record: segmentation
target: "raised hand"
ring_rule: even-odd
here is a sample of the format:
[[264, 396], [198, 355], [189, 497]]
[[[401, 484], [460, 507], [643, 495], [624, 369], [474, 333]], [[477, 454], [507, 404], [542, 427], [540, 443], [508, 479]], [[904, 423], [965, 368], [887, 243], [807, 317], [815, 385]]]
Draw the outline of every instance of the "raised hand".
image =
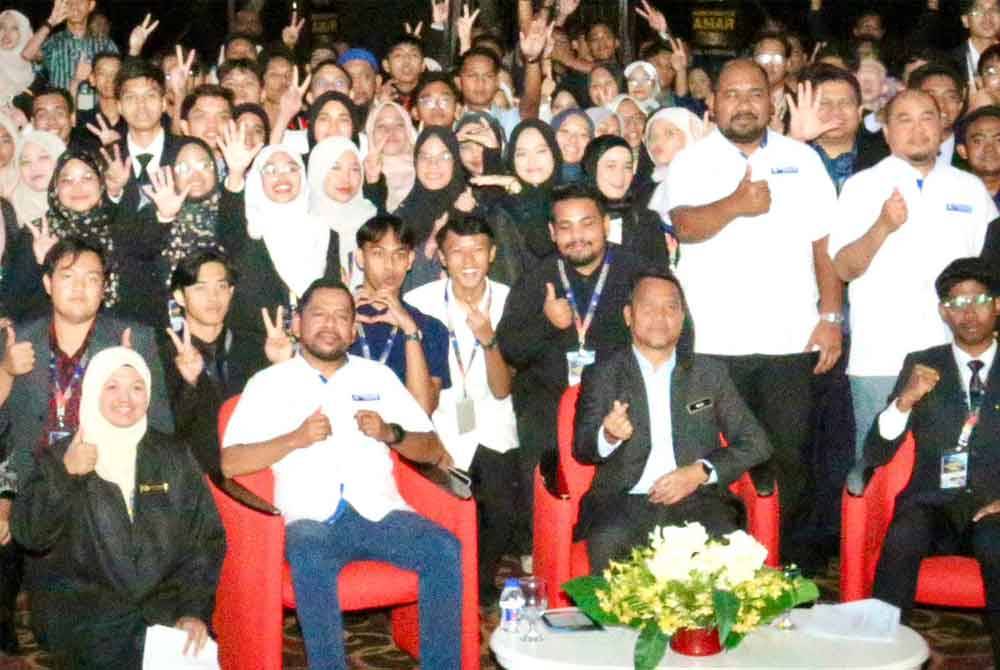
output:
[[129, 54], [133, 56], [139, 56], [145, 44], [149, 37], [159, 24], [159, 20], [154, 21], [148, 12], [144, 18], [141, 24], [137, 25], [131, 32], [128, 40], [129, 46]]
[[466, 322], [476, 339], [480, 345], [485, 345], [493, 340], [495, 333], [488, 314], [481, 311], [476, 304], [468, 301], [465, 305], [467, 312]]
[[293, 79], [291, 83], [284, 92], [279, 100], [279, 115], [282, 119], [293, 120], [301, 112], [303, 104], [303, 100], [310, 86], [312, 74], [308, 74], [305, 79], [300, 85], [299, 79], [300, 75], [298, 65], [293, 68]]
[[837, 127], [838, 123], [835, 119], [823, 120], [820, 115], [821, 101], [821, 96], [814, 90], [811, 82], [798, 83], [797, 90], [797, 98], [785, 94], [785, 100], [791, 116], [790, 122], [789, 135], [795, 139], [805, 142], [812, 141], [828, 131]]
[[293, 11], [290, 24], [283, 29], [282, 34], [282, 42], [291, 49], [294, 49], [298, 42], [303, 28], [306, 22], [306, 18], [298, 19], [297, 11]]
[[[116, 143], [112, 145], [112, 154], [103, 147], [99, 150], [106, 164], [104, 173], [107, 192], [110, 197], [117, 198], [121, 196], [130, 176], [132, 164], [130, 160], [126, 160], [122, 155], [119, 145]], [[98, 115], [98, 120], [103, 123], [103, 119]]]
[[68, 0], [55, 0], [52, 11], [50, 14], [47, 22], [53, 27], [57, 26], [67, 19], [69, 6]]
[[580, 4], [580, 0], [558, 0], [557, 4], [558, 6], [558, 22], [560, 25], [577, 10]]
[[[435, 220], [433, 228], [424, 246], [424, 254], [425, 258], [432, 259], [436, 255], [438, 248], [436, 238], [437, 232], [448, 222], [448, 211], [445, 211], [442, 215]], [[458, 203], [455, 201], [456, 208]], [[458, 199], [461, 200], [461, 194]]]
[[170, 327], [165, 330], [176, 348], [177, 354], [174, 360], [181, 377], [191, 386], [196, 386], [199, 377], [204, 369], [204, 358], [192, 342], [190, 328], [185, 326], [182, 340]]
[[432, 24], [440, 26], [447, 24], [449, 17], [449, 4], [448, 0], [430, 0], [431, 6]]
[[370, 410], [359, 410], [355, 415], [359, 431], [368, 437], [379, 441], [388, 443], [393, 440], [394, 436], [392, 431], [377, 412]]
[[190, 184], [181, 191], [176, 190], [172, 167], [166, 166], [150, 174], [150, 184], [143, 186], [143, 191], [156, 206], [159, 217], [165, 221], [173, 221], [181, 209], [191, 189]]
[[531, 62], [539, 60], [546, 47], [547, 43], [552, 39], [552, 34], [555, 27], [555, 22], [547, 25], [543, 17], [539, 16], [531, 22], [528, 33], [519, 33], [520, 38], [519, 45], [521, 53], [526, 61]]
[[908, 210], [905, 200], [897, 188], [894, 188], [892, 193], [888, 199], [884, 202], [879, 219], [887, 228], [890, 233], [894, 232], [900, 228], [906, 221], [908, 217]]
[[31, 341], [17, 342], [15, 329], [9, 324], [5, 328], [6, 339], [4, 355], [0, 363], [0, 368], [10, 376], [18, 376], [28, 373], [34, 368], [35, 355]]
[[81, 428], [74, 436], [63, 458], [64, 465], [69, 475], [80, 476], [93, 472], [96, 466], [97, 458], [97, 449], [96, 445], [86, 442]]
[[96, 118], [97, 124], [86, 124], [87, 130], [97, 137], [103, 147], [118, 142], [121, 138], [120, 132], [110, 127], [101, 114], [98, 114]]
[[657, 9], [649, 4], [648, 0], [641, 0], [642, 7], [636, 7], [635, 10], [637, 14], [645, 19], [653, 31], [658, 34], [669, 33], [669, 26], [664, 15]]
[[243, 176], [249, 168], [256, 156], [263, 147], [262, 142], [248, 148], [246, 144], [246, 126], [237, 124], [234, 120], [229, 120], [222, 128], [221, 136], [218, 140], [218, 146], [229, 169], [231, 175]]
[[206, 625], [201, 619], [194, 617], [186, 616], [177, 620], [174, 627], [187, 632], [187, 637], [182, 652], [183, 655], [187, 655], [189, 650], [193, 652], [192, 655], [197, 656], [201, 651], [205, 645], [208, 639], [208, 630]]
[[74, 81], [81, 83], [88, 80], [93, 70], [92, 62], [86, 57], [82, 57], [77, 64], [73, 77]]
[[275, 317], [272, 322], [267, 308], [260, 308], [266, 334], [265, 347], [265, 355], [272, 364], [279, 363], [291, 359], [294, 354], [294, 344], [292, 339], [284, 329], [284, 310], [283, 306], [278, 306], [275, 313]]
[[43, 215], [39, 224], [35, 225], [30, 223], [25, 223], [33, 239], [32, 244], [32, 248], [37, 264], [42, 265], [47, 254], [52, 247], [58, 242], [58, 238], [51, 233], [47, 219], [47, 215]]
[[752, 168], [748, 165], [744, 176], [730, 197], [731, 201], [735, 204], [739, 215], [750, 217], [760, 215], [769, 211], [771, 203], [771, 196], [767, 180], [752, 181]]
[[546, 295], [543, 308], [544, 314], [555, 327], [561, 330], [568, 328], [573, 324], [573, 313], [572, 308], [569, 302], [566, 298], [557, 298], [553, 284], [550, 282], [546, 282]]
[[633, 427], [628, 416], [629, 403], [624, 403], [614, 399], [612, 409], [605, 417], [602, 424], [605, 439], [610, 443], [616, 444], [623, 441], [630, 439], [633, 433]]
[[917, 363], [912, 370], [904, 388], [896, 400], [897, 408], [904, 412], [909, 411], [928, 394], [932, 391], [940, 380], [940, 374], [933, 368]]
[[677, 72], [686, 72], [690, 61], [688, 52], [684, 41], [678, 38], [668, 37], [668, 41], [672, 50], [670, 61], [671, 67]]
[[298, 429], [293, 432], [291, 436], [291, 443], [294, 448], [305, 448], [322, 441], [328, 438], [332, 433], [332, 429], [330, 421], [322, 412], [322, 408], [317, 408], [312, 414], [305, 419]]
[[193, 65], [196, 54], [194, 49], [190, 50], [185, 60], [182, 47], [179, 45], [175, 45], [176, 64], [166, 74], [168, 88], [174, 95], [174, 99], [179, 102], [183, 99], [187, 92], [187, 84]]
[[457, 139], [459, 143], [467, 141], [472, 141], [488, 148], [497, 149], [499, 146], [498, 140], [491, 127], [485, 119], [481, 119], [477, 122], [467, 124], [457, 133]]
[[407, 22], [404, 23], [404, 29], [406, 34], [411, 36], [415, 39], [420, 39], [421, 33], [423, 29], [423, 21], [419, 21], [415, 27], [411, 27], [411, 23]]
[[461, 48], [463, 52], [471, 48], [472, 40], [472, 29], [480, 12], [478, 8], [471, 15], [469, 12], [469, 7], [467, 3], [463, 3], [462, 13], [456, 20], [456, 30]]
[[374, 184], [379, 181], [382, 173], [384, 150], [386, 144], [388, 140], [388, 134], [386, 134], [369, 146], [369, 151], [364, 160], [364, 168], [366, 181], [370, 184]]

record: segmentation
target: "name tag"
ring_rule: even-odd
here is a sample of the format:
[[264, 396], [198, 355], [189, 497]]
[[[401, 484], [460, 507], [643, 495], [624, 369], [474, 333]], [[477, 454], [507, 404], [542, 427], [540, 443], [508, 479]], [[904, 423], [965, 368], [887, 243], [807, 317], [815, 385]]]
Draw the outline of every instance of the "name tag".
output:
[[786, 166], [784, 167], [772, 167], [770, 172], [773, 175], [799, 174], [799, 169], [795, 166]]
[[169, 492], [169, 482], [164, 482], [157, 484], [138, 484], [138, 491], [140, 494], [157, 493], [165, 493]]
[[970, 205], [958, 203], [947, 203], [946, 206], [946, 211], [951, 212], [956, 212], [968, 214], [972, 214], [972, 208]]
[[704, 398], [691, 403], [687, 407], [687, 411], [691, 414], [693, 414], [713, 406], [713, 400], [710, 398]]
[[945, 489], [964, 488], [967, 483], [968, 461], [969, 452], [960, 448], [956, 448], [942, 453], [940, 483], [941, 489]]
[[376, 393], [371, 393], [367, 394], [352, 394], [352, 400], [356, 402], [374, 402], [380, 400], [380, 395]]
[[50, 447], [54, 445], [58, 442], [62, 440], [71, 436], [73, 434], [69, 431], [53, 430], [54, 431], [49, 431], [48, 435], [47, 442]]
[[456, 402], [456, 415], [458, 432], [463, 435], [475, 430], [476, 426], [475, 406], [473, 400], [469, 398], [465, 398]]
[[566, 353], [568, 368], [568, 385], [573, 386], [580, 383], [584, 368], [594, 363], [596, 359], [596, 353], [592, 350], [580, 349], [571, 351]]

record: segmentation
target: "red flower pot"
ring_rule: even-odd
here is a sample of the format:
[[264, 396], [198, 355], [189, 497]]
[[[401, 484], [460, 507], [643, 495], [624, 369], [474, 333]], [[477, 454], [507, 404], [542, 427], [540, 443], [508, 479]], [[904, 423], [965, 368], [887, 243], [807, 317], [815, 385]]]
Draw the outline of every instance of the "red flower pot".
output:
[[691, 656], [708, 656], [720, 653], [722, 649], [717, 628], [701, 628], [697, 629], [678, 629], [671, 638], [670, 645], [671, 649], [680, 654]]

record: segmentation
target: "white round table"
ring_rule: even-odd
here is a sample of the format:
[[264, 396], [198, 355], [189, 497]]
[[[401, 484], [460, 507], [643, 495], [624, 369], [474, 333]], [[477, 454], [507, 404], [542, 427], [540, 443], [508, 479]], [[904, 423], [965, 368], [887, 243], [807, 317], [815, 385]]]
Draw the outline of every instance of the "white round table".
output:
[[[737, 668], [767, 670], [778, 668], [814, 669], [835, 668], [858, 670], [918, 670], [929, 657], [929, 648], [924, 639], [910, 628], [901, 625], [894, 641], [879, 642], [811, 636], [798, 631], [783, 631], [770, 627], [759, 629], [746, 637], [737, 648], [714, 656], [698, 658], [679, 655], [668, 649], [658, 668]], [[565, 632], [554, 631], [539, 623], [545, 638], [540, 642], [532, 643], [522, 642], [519, 635], [496, 630], [491, 637], [490, 646], [502, 667], [508, 670], [633, 670], [633, 648], [637, 633], [626, 627], [610, 627], [603, 631]]]

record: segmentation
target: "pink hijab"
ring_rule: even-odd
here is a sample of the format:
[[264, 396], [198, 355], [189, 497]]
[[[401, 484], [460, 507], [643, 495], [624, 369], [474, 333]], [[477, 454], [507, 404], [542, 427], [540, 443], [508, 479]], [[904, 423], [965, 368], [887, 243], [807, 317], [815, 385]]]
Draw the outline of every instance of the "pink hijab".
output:
[[415, 162], [413, 153], [416, 137], [416, 132], [409, 115], [402, 106], [393, 102], [376, 103], [370, 111], [365, 126], [365, 131], [368, 141], [369, 151], [374, 145], [373, 134], [377, 118], [382, 111], [387, 108], [394, 109], [404, 121], [406, 135], [409, 146], [404, 152], [395, 156], [384, 156], [382, 170], [386, 180], [388, 195], [386, 205], [387, 211], [392, 212], [396, 210], [399, 205], [412, 189], [415, 181]]

